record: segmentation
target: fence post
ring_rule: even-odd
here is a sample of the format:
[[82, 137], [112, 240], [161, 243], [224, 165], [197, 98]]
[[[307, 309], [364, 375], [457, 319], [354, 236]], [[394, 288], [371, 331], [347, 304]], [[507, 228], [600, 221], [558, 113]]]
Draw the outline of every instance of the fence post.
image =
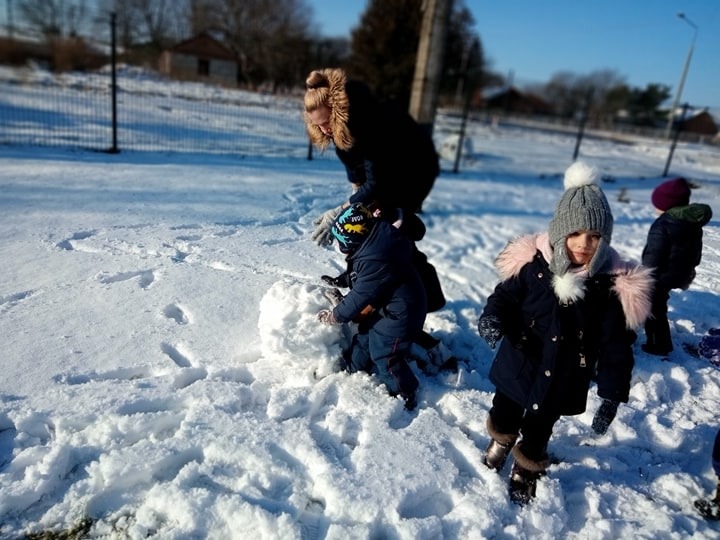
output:
[[594, 92], [594, 88], [590, 88], [586, 95], [586, 102], [580, 114], [581, 114], [578, 131], [576, 138], [576, 143], [573, 155], [573, 162], [577, 159], [584, 133], [584, 129], [590, 112]]
[[458, 173], [463, 147], [465, 136], [467, 120], [470, 113], [470, 106], [473, 86], [471, 83], [470, 88], [465, 97], [458, 139], [453, 169], [453, 173]]
[[662, 176], [664, 177], [668, 176], [668, 173], [672, 159], [675, 148], [684, 122], [689, 105], [688, 103], [683, 104], [682, 114], [680, 120], [677, 122], [669, 153], [664, 170]]
[[108, 153], [119, 153], [117, 142], [117, 91], [116, 60], [116, 13], [112, 12], [110, 17], [111, 31], [111, 96], [112, 118], [112, 146], [108, 151]]

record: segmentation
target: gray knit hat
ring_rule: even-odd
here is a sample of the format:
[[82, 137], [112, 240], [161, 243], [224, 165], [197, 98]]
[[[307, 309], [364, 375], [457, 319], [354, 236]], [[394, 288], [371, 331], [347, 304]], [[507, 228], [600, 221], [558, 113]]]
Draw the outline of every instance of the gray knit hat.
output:
[[613, 227], [613, 216], [608, 202], [602, 190], [597, 184], [601, 175], [597, 169], [583, 162], [575, 162], [565, 171], [564, 184], [565, 191], [558, 203], [549, 227], [549, 238], [553, 253], [550, 269], [556, 275], [564, 275], [571, 265], [565, 245], [565, 238], [576, 231], [598, 231], [601, 237], [598, 247], [588, 266], [589, 275], [593, 276], [609, 264], [609, 248]]

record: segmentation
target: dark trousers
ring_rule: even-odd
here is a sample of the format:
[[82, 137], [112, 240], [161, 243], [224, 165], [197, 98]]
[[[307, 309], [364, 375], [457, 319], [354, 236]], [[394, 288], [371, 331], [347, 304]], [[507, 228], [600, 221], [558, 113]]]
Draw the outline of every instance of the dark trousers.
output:
[[665, 354], [673, 350], [670, 329], [667, 315], [668, 309], [669, 291], [659, 288], [654, 291], [652, 299], [651, 316], [645, 323], [646, 346], [653, 351]]
[[345, 354], [347, 371], [351, 373], [361, 371], [376, 375], [380, 381], [386, 385], [391, 395], [399, 395], [406, 397], [414, 396], [419, 384], [417, 379], [408, 364], [406, 358], [411, 342], [402, 340], [400, 338], [384, 336], [370, 329], [365, 331], [361, 329], [359, 333], [354, 335], [350, 351]]
[[524, 407], [518, 404], [500, 392], [496, 392], [493, 401], [493, 405], [489, 413], [494, 427], [499, 433], [508, 434], [522, 434], [522, 452], [528, 458], [535, 461], [547, 460], [547, 445], [552, 433], [552, 428], [561, 415], [550, 411], [541, 411], [537, 412], [526, 411]]

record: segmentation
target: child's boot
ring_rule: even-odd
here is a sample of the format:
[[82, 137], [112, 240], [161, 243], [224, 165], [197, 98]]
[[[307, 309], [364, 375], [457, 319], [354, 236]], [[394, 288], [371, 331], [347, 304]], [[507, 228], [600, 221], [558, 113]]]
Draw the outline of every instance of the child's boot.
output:
[[717, 521], [720, 520], [720, 481], [719, 479], [715, 495], [713, 499], [699, 499], [694, 502], [694, 506], [702, 516], [708, 519]]
[[[417, 398], [416, 394], [419, 386], [419, 382], [412, 371], [407, 362], [404, 355], [394, 355], [388, 359], [387, 370], [392, 379], [399, 391], [390, 393], [399, 393], [405, 401], [405, 408], [410, 411], [414, 410], [417, 405]], [[388, 387], [390, 386], [389, 381], [387, 381]]]
[[502, 469], [508, 456], [514, 445], [517, 439], [518, 434], [507, 434], [499, 433], [493, 424], [489, 414], [486, 422], [487, 430], [491, 437], [491, 440], [485, 452], [483, 463], [489, 468], [498, 471]]
[[532, 460], [522, 453], [521, 443], [513, 448], [513, 455], [515, 459], [512, 469], [509, 482], [509, 495], [512, 502], [520, 505], [524, 505], [528, 503], [535, 497], [537, 481], [540, 477], [546, 474], [546, 470], [549, 462], [546, 458], [539, 461]]

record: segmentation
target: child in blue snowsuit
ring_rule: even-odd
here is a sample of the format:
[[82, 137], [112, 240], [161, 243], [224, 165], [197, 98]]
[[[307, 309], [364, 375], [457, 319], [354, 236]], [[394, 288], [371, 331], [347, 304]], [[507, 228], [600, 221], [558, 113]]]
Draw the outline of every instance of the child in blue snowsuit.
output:
[[412, 262], [413, 243], [397, 227], [387, 221], [378, 219], [361, 203], [355, 203], [341, 212], [332, 226], [332, 233], [346, 259], [349, 291], [332, 310], [322, 310], [317, 316], [320, 321], [327, 324], [357, 322], [359, 331], [354, 335], [349, 351], [345, 351], [346, 369], [351, 373], [361, 371], [376, 375], [387, 387], [391, 395], [399, 395], [405, 400], [408, 411], [415, 407], [418, 381], [407, 362], [407, 355], [412, 342], [422, 330], [427, 307], [424, 286]]

